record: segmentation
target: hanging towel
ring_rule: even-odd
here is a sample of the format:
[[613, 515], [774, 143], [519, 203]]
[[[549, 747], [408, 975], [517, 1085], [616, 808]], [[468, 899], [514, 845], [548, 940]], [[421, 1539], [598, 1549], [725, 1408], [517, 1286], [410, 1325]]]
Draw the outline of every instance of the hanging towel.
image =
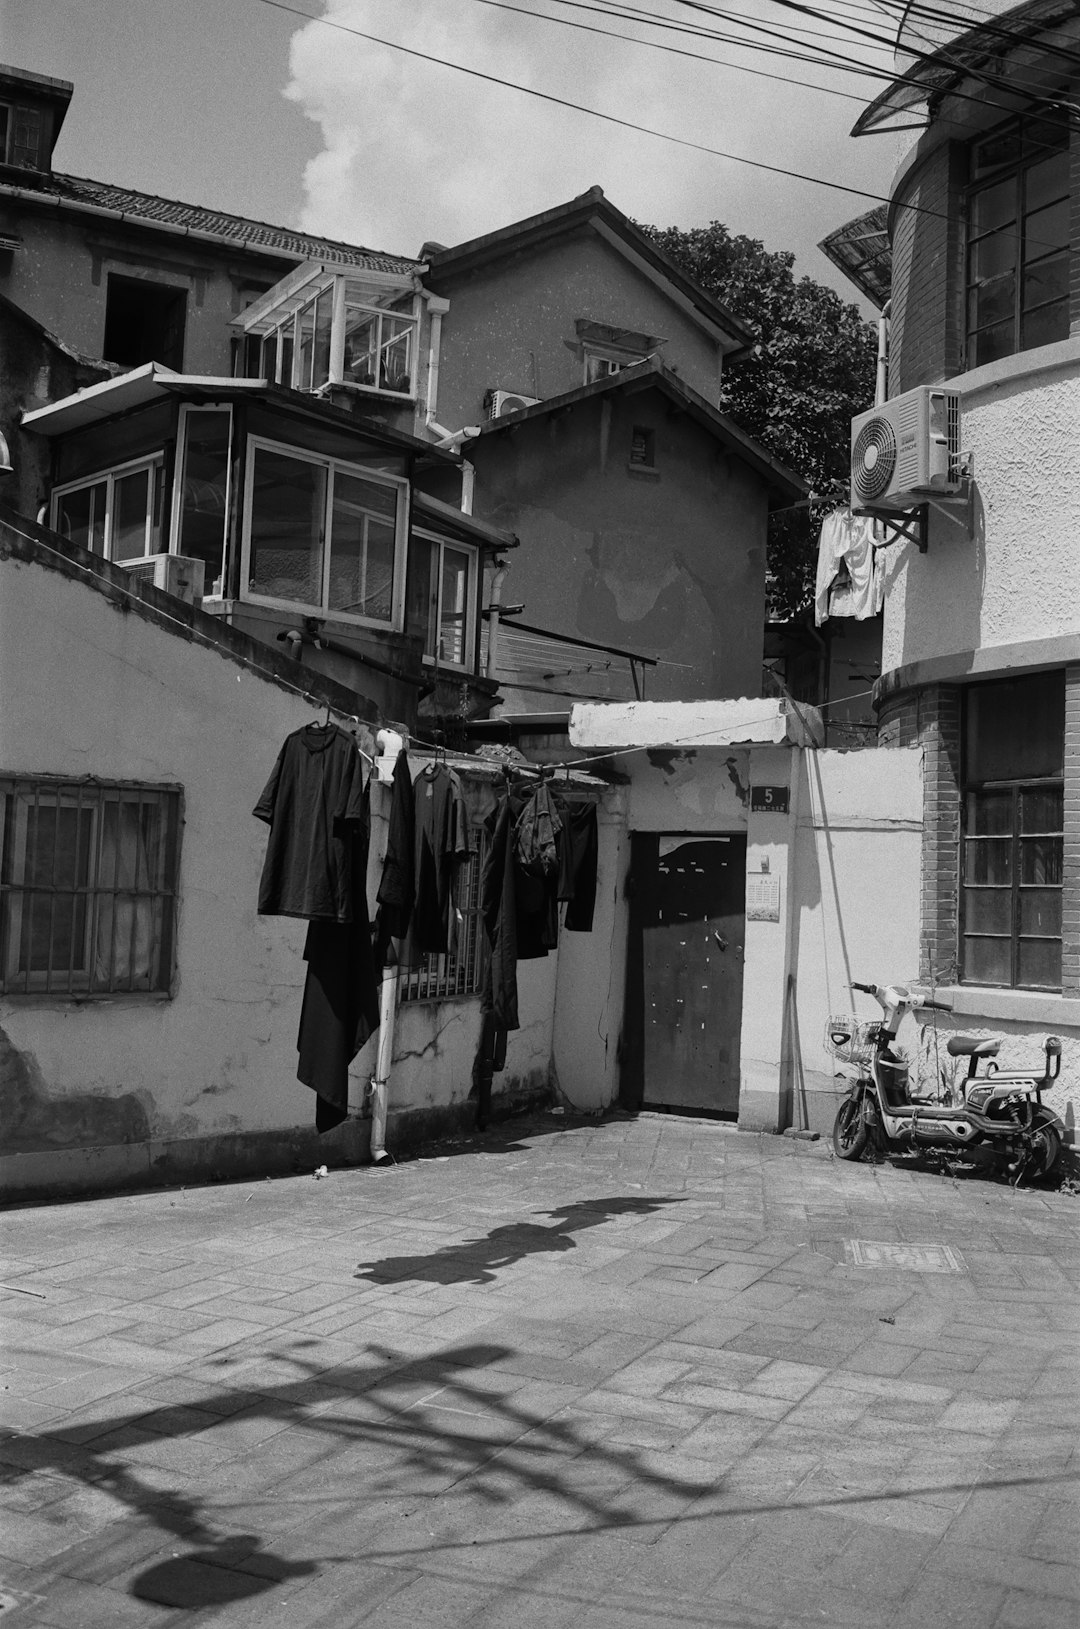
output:
[[874, 523], [872, 515], [854, 515], [848, 508], [829, 513], [823, 522], [819, 542], [815, 602], [815, 625], [820, 626], [828, 617], [849, 617], [862, 620], [872, 617], [881, 610], [884, 597], [884, 577], [874, 545]]

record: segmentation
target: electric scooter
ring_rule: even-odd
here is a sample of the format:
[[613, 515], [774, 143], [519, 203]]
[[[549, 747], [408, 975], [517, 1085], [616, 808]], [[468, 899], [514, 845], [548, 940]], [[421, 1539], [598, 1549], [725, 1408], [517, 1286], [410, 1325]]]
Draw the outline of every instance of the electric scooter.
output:
[[[1014, 1186], [1031, 1177], [1048, 1175], [1061, 1153], [1061, 1139], [1056, 1118], [1042, 1103], [1042, 1095], [1060, 1074], [1061, 1042], [1055, 1035], [1046, 1038], [1044, 1072], [999, 1072], [994, 1061], [1001, 1041], [960, 1034], [950, 1035], [945, 1049], [952, 1058], [969, 1058], [967, 1073], [950, 1091], [952, 1102], [916, 1095], [911, 1090], [908, 1062], [894, 1044], [904, 1012], [915, 1010], [952, 1010], [905, 986], [882, 987], [852, 981], [852, 988], [874, 996], [884, 1013], [883, 1021], [867, 1023], [848, 1018], [829, 1019], [825, 1044], [842, 1065], [840, 1072], [851, 1084], [836, 1116], [831, 1139], [838, 1158], [858, 1161], [869, 1146], [879, 1152], [929, 1156], [947, 1162], [956, 1156], [970, 1160], [967, 1169], [986, 1162], [1005, 1166]], [[986, 1060], [986, 1074], [977, 1074], [982, 1060]]]

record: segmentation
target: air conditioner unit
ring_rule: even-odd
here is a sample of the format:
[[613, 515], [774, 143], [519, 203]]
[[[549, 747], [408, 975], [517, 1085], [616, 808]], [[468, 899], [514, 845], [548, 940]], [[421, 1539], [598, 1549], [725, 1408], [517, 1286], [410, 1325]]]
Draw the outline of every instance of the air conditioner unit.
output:
[[162, 553], [144, 557], [126, 566], [127, 573], [135, 579], [152, 583], [157, 588], [190, 604], [197, 605], [202, 601], [205, 567], [204, 562], [195, 558]]
[[934, 497], [956, 496], [963, 490], [960, 442], [960, 395], [957, 391], [924, 385], [898, 396], [851, 420], [851, 508], [905, 509]]
[[537, 404], [540, 399], [502, 390], [495, 390], [492, 392], [489, 418], [494, 419], [523, 410]]

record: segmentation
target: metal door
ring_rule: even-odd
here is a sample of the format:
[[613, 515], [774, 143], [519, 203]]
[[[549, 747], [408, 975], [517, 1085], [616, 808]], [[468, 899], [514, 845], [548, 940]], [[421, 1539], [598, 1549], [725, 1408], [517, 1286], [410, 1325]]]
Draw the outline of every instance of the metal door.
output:
[[640, 971], [641, 1020], [636, 1029], [641, 1043], [640, 1097], [645, 1105], [695, 1110], [735, 1117], [738, 1109], [745, 914], [745, 835], [701, 836], [641, 834], [633, 837], [634, 919], [630, 931], [641, 936], [630, 959]]

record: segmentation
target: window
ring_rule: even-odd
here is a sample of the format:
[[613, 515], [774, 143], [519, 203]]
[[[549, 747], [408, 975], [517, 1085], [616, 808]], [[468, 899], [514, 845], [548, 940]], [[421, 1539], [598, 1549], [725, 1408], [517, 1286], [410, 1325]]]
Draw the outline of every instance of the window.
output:
[[0, 104], [0, 162], [18, 168], [41, 168], [42, 115], [39, 109], [11, 104]]
[[[330, 383], [377, 394], [391, 393], [411, 398], [415, 393], [417, 339], [419, 324], [415, 296], [394, 291], [384, 298], [376, 288], [359, 286], [346, 276], [328, 276], [324, 268], [317, 268], [300, 293], [290, 285], [286, 293], [279, 291], [275, 305], [273, 289], [238, 320], [244, 337], [238, 349], [238, 363], [247, 377], [260, 377], [302, 391], [320, 390]], [[296, 308], [311, 287], [316, 291]]]
[[121, 565], [161, 551], [162, 517], [162, 459], [159, 455], [97, 476], [87, 481], [66, 485], [54, 491], [52, 502], [52, 528], [70, 541]]
[[655, 468], [655, 433], [651, 428], [635, 425], [632, 430], [629, 462], [632, 467], [651, 469]]
[[441, 538], [430, 532], [413, 531], [410, 546], [407, 619], [410, 627], [424, 630], [424, 659], [436, 664], [473, 670], [476, 616], [477, 551], [469, 546]]
[[398, 618], [401, 568], [398, 540], [404, 533], [406, 482], [251, 438], [248, 475], [245, 579], [250, 597], [291, 605], [300, 604], [347, 619], [392, 626]]
[[177, 467], [179, 473], [177, 517], [174, 529], [176, 554], [201, 559], [205, 565], [205, 589], [207, 596], [220, 596], [224, 591], [225, 546], [229, 502], [231, 410], [227, 407], [193, 407], [185, 405], [181, 410]]
[[1061, 989], [1063, 834], [1064, 683], [1061, 672], [969, 687], [965, 700], [964, 787], [962, 886], [962, 982], [1024, 988]]
[[136, 367], [152, 361], [177, 370], [182, 370], [186, 313], [186, 290], [141, 279], [109, 274], [108, 278], [103, 358], [128, 367]]
[[972, 145], [967, 287], [967, 364], [970, 368], [1069, 336], [1069, 127], [1064, 113], [1041, 118], [1017, 118]]
[[469, 857], [460, 867], [455, 881], [454, 902], [459, 915], [456, 944], [450, 952], [443, 954], [414, 953], [410, 939], [403, 945], [399, 977], [399, 992], [401, 1001], [438, 1000], [473, 994], [481, 988], [485, 949], [480, 906], [480, 880], [487, 842], [486, 834], [479, 828], [471, 828], [470, 839], [474, 846]]
[[347, 304], [345, 310], [343, 377], [346, 382], [407, 395], [411, 393], [415, 323], [411, 315]]
[[617, 374], [625, 368], [637, 364], [645, 359], [642, 355], [627, 352], [603, 351], [586, 348], [584, 352], [584, 383], [587, 385]]
[[168, 991], [174, 963], [180, 828], [180, 789], [105, 782], [0, 777], [0, 991], [6, 994], [103, 994]]

